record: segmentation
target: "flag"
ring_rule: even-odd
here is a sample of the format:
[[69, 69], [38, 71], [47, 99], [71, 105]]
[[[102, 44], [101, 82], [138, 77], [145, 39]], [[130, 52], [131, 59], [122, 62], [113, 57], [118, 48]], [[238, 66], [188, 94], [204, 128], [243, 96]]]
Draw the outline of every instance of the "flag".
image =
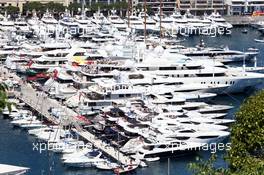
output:
[[27, 65], [29, 68], [30, 68], [33, 63], [34, 62], [30, 59]]
[[58, 78], [58, 70], [56, 68], [53, 72], [53, 78], [56, 79]]
[[76, 62], [72, 62], [72, 66], [77, 67], [80, 65]]

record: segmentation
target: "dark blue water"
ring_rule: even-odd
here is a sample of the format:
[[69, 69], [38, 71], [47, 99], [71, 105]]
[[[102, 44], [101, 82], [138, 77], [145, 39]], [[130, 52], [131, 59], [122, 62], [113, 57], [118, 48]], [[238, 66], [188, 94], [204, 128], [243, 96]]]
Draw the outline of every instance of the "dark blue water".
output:
[[[92, 168], [84, 169], [70, 169], [64, 166], [63, 165], [60, 160], [60, 156], [56, 154], [46, 152], [40, 153], [36, 151], [33, 151], [33, 147], [32, 143], [35, 142], [34, 138], [30, 136], [24, 131], [13, 128], [8, 120], [4, 120], [0, 115], [0, 163], [4, 163], [30, 167], [31, 169], [28, 174], [33, 175], [89, 175], [99, 174], [97, 175], [113, 174], [112, 172], [100, 171]], [[230, 49], [244, 50], [250, 47], [255, 47], [260, 50], [260, 54], [258, 57], [258, 65], [264, 65], [263, 59], [262, 59], [264, 51], [264, 44], [259, 44], [254, 42], [254, 38], [261, 38], [260, 34], [255, 30], [249, 28], [248, 34], [241, 34], [242, 28], [235, 28], [233, 31], [231, 36], [226, 36], [211, 38], [213, 37], [190, 37], [184, 44], [188, 46], [193, 46], [197, 44], [201, 38], [205, 41], [208, 46], [224, 46], [228, 45]], [[201, 156], [206, 159], [210, 156], [210, 152], [200, 152], [195, 155], [188, 156], [177, 158], [170, 158], [170, 174], [187, 175], [191, 174], [187, 167], [188, 163], [196, 161], [196, 156]], [[140, 168], [132, 174], [147, 175], [163, 175], [168, 174], [168, 159], [162, 159], [157, 162], [149, 163], [149, 167], [145, 168]], [[248, 94], [239, 94], [237, 95], [231, 95], [216, 97], [215, 102], [219, 104], [226, 104], [235, 106], [228, 117], [232, 118], [234, 113]], [[217, 152], [218, 157], [216, 165], [217, 166], [227, 167], [227, 163], [223, 160], [224, 152]], [[248, 64], [253, 65], [253, 62]]]

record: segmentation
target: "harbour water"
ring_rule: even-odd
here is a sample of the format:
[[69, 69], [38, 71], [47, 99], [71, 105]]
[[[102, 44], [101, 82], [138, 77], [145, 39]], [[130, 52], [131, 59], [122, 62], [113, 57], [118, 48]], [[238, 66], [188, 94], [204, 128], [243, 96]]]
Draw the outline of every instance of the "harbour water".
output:
[[[33, 143], [36, 140], [24, 131], [19, 129], [14, 129], [8, 120], [2, 118], [2, 115], [0, 118], [0, 163], [12, 164], [20, 166], [25, 166], [30, 168], [29, 175], [51, 175], [91, 175], [96, 174], [100, 175], [109, 174], [113, 174], [113, 172], [96, 170], [92, 168], [82, 169], [74, 169], [65, 167], [60, 160], [60, 156], [57, 154], [49, 152], [42, 152], [41, 154], [37, 151], [33, 150]], [[248, 34], [241, 34], [242, 28], [233, 28], [231, 36], [211, 37], [202, 36], [204, 37], [197, 36], [186, 38], [186, 40], [183, 44], [187, 46], [193, 46], [197, 44], [201, 38], [204, 40], [207, 46], [217, 47], [222, 46], [229, 46], [230, 49], [244, 50], [251, 47], [259, 48], [260, 53], [258, 57], [258, 66], [264, 66], [264, 48], [262, 43], [257, 43], [253, 40], [256, 38], [261, 38], [259, 32], [254, 29], [248, 28]], [[206, 152], [202, 151], [195, 155], [186, 156], [178, 158], [170, 158], [170, 164], [169, 168], [170, 174], [188, 175], [192, 173], [187, 168], [188, 163], [196, 161], [196, 156], [200, 155], [205, 158], [210, 157], [210, 151]], [[168, 159], [164, 158], [157, 162], [149, 163], [149, 167], [143, 168], [139, 168], [132, 174], [153, 175], [162, 175], [168, 174]], [[231, 95], [221, 96], [214, 99], [217, 104], [226, 104], [236, 106], [229, 114], [229, 118], [232, 118], [235, 111], [239, 106], [247, 94], [239, 94], [235, 95]], [[218, 158], [216, 166], [227, 166], [223, 158], [224, 152], [217, 152]], [[249, 65], [253, 65], [253, 63], [249, 63]]]

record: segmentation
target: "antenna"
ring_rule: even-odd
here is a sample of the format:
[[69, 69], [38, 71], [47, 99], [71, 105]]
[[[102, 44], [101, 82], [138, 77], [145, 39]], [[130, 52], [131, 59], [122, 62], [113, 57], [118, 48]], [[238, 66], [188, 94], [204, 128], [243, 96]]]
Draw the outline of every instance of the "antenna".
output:
[[130, 28], [130, 22], [131, 8], [131, 0], [128, 0], [128, 28]]
[[161, 43], [162, 33], [162, 25], [161, 27], [162, 20], [162, 16], [161, 18], [162, 14], [162, 5], [163, 1], [161, 0], [160, 1], [160, 10], [159, 8], [160, 12], [159, 16], [160, 18], [160, 41]]
[[246, 66], [245, 61], [246, 57], [245, 53], [243, 59], [243, 72], [245, 76]]
[[254, 67], [257, 68], [257, 58], [258, 57], [254, 56]]
[[146, 0], [144, 0], [144, 41], [146, 45], [146, 9], [147, 11], [146, 6]]

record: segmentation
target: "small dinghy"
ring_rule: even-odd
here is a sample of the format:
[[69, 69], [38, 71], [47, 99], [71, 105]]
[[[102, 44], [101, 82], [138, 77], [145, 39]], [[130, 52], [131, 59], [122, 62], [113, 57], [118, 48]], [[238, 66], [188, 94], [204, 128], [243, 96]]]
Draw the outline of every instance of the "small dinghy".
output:
[[247, 34], [249, 32], [247, 31], [249, 30], [245, 29], [241, 31], [243, 32], [241, 33]]
[[28, 173], [29, 168], [25, 167], [16, 166], [4, 164], [0, 164], [0, 174], [6, 175], [10, 175], [8, 174], [13, 175], [11, 174], [17, 175], [21, 175], [26, 173], [27, 171]]
[[264, 43], [264, 40], [256, 39], [254, 39], [254, 41], [260, 43]]
[[117, 168], [119, 165], [117, 163], [109, 162], [111, 161], [108, 161], [104, 162], [100, 162], [96, 163], [95, 167], [96, 165], [96, 169], [97, 168], [101, 170], [111, 170]]
[[160, 157], [149, 157], [151, 158], [146, 158], [144, 159], [148, 162], [152, 162], [160, 160]]
[[137, 165], [129, 165], [125, 166], [119, 167], [113, 169], [115, 174], [121, 174], [126, 173], [132, 171], [133, 171], [139, 166]]

